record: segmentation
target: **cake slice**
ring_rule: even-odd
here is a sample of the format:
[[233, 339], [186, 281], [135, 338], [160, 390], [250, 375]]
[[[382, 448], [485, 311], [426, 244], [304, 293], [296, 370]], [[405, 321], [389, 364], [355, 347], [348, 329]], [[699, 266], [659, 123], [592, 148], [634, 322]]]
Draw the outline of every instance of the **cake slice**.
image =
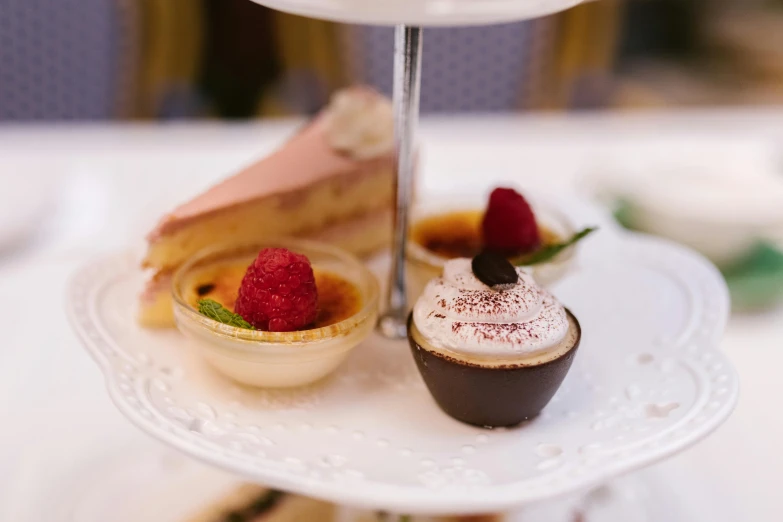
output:
[[385, 246], [391, 238], [394, 168], [394, 145], [392, 109], [388, 99], [366, 87], [354, 87], [337, 93], [328, 107], [310, 123], [273, 154], [253, 164], [176, 209], [162, 219], [148, 237], [148, 248], [142, 267], [154, 271], [140, 300], [139, 323], [149, 327], [173, 326], [173, 315], [170, 296], [170, 277], [178, 266], [201, 249], [223, 242], [254, 242], [289, 236], [306, 237], [328, 242], [359, 255], [368, 254]]

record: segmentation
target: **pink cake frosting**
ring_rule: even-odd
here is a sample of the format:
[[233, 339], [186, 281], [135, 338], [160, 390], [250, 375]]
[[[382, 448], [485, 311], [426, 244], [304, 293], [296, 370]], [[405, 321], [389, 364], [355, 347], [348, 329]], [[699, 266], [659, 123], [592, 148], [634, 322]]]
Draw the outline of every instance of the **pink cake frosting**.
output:
[[[391, 159], [391, 153], [364, 160], [353, 159], [349, 154], [337, 150], [329, 143], [328, 128], [328, 111], [325, 111], [291, 139], [281, 148], [269, 156], [247, 167], [237, 174], [214, 186], [209, 190], [175, 209], [163, 218], [147, 238], [151, 243], [199, 218], [263, 198], [281, 194], [287, 194], [306, 189], [319, 182], [330, 180], [339, 176], [359, 176], [366, 172], [372, 172]], [[365, 99], [371, 91], [364, 86], [350, 89]], [[380, 94], [374, 93], [377, 97], [382, 99]]]

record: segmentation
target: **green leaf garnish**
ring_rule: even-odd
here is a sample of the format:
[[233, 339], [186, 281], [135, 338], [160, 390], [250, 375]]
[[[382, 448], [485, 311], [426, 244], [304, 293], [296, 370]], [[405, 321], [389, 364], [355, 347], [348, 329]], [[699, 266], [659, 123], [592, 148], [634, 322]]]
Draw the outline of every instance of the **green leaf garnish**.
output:
[[635, 229], [635, 220], [636, 208], [633, 203], [625, 199], [618, 199], [614, 204], [613, 216], [618, 223], [624, 228], [631, 230]]
[[218, 322], [231, 326], [241, 328], [255, 330], [255, 328], [238, 314], [231, 312], [219, 303], [211, 299], [203, 299], [198, 301], [198, 305], [199, 313]]
[[549, 261], [566, 249], [584, 238], [596, 230], [596, 227], [588, 227], [574, 234], [571, 238], [564, 242], [547, 245], [528, 255], [515, 259], [514, 262], [517, 266], [525, 266], [538, 264]]

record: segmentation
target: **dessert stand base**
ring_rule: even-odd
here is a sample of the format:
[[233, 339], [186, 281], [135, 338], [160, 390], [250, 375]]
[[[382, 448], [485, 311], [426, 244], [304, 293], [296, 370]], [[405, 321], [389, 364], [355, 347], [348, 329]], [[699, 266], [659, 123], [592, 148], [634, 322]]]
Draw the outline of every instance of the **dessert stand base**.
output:
[[241, 388], [216, 373], [192, 352], [189, 342], [176, 331], [143, 330], [134, 322], [134, 308], [142, 279], [135, 257], [128, 253], [113, 254], [88, 264], [73, 277], [67, 294], [68, 311], [75, 330], [104, 373], [110, 396], [122, 413], [145, 432], [193, 457], [268, 486], [349, 505], [400, 513], [476, 513], [501, 511], [583, 490], [676, 453], [706, 436], [727, 418], [737, 399], [738, 383], [734, 369], [717, 348], [729, 311], [726, 288], [718, 272], [700, 257], [683, 248], [661, 240], [603, 230], [578, 253], [579, 269], [553, 290], [581, 321], [584, 340], [566, 381], [540, 417], [516, 429], [492, 431], [463, 425], [443, 414], [426, 391], [404, 341], [393, 341], [374, 334], [358, 347], [333, 376], [310, 387], [288, 391]]

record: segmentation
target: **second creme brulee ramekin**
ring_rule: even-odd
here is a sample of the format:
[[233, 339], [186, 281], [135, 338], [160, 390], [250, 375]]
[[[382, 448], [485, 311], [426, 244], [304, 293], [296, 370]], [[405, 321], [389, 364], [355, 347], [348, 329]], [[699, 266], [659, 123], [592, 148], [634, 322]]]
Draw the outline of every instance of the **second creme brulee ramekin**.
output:
[[[376, 278], [362, 262], [350, 254], [332, 246], [316, 242], [290, 239], [281, 239], [261, 243], [217, 246], [206, 249], [193, 256], [174, 273], [172, 284], [175, 323], [182, 333], [194, 341], [199, 351], [212, 366], [225, 375], [245, 385], [278, 388], [302, 386], [315, 382], [333, 372], [355, 347], [371, 333], [378, 316], [379, 289]], [[190, 276], [210, 265], [247, 259], [248, 267], [263, 248], [282, 247], [308, 257], [314, 269], [332, 272], [352, 283], [358, 289], [362, 301], [358, 312], [337, 323], [319, 328], [289, 332], [273, 332], [244, 329], [224, 324], [202, 315], [185, 299], [184, 292]]]
[[[410, 309], [431, 279], [441, 276], [444, 265], [447, 259], [429, 250], [409, 237], [406, 250], [406, 286]], [[529, 267], [530, 273], [538, 283], [545, 287], [549, 287], [564, 277], [572, 267], [577, 246], [571, 245], [549, 261]], [[531, 203], [539, 225], [547, 228], [562, 240], [565, 241], [576, 233], [575, 227], [565, 215], [552, 206], [541, 203], [534, 199]], [[412, 229], [424, 219], [461, 211], [473, 211], [480, 212], [480, 207], [473, 198], [463, 197], [456, 197], [447, 202], [441, 201], [419, 207], [413, 210]]]

